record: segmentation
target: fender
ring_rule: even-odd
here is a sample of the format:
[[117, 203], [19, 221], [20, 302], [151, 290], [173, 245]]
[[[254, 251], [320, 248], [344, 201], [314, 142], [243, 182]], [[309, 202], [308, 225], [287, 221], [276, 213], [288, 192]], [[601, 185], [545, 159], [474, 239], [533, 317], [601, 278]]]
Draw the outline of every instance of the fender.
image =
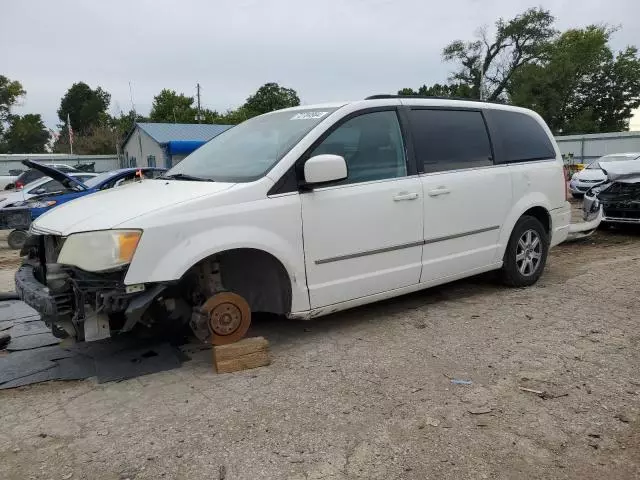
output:
[[[272, 255], [283, 265], [290, 279], [292, 292], [292, 311], [306, 310], [310, 308], [306, 282], [302, 249], [302, 243], [294, 245], [272, 231], [254, 226], [242, 225], [233, 225], [229, 226], [220, 226], [209, 230], [205, 230], [191, 236], [183, 237], [167, 251], [163, 252], [162, 257], [153, 261], [150, 268], [144, 268], [143, 264], [150, 265], [149, 258], [142, 259], [135, 256], [125, 278], [125, 285], [159, 282], [178, 281], [193, 266], [209, 256], [229, 250], [243, 248], [260, 250]], [[143, 251], [151, 250], [148, 245], [144, 245], [144, 234], [138, 250]]]
[[504, 256], [509, 239], [517, 221], [526, 211], [534, 207], [540, 207], [544, 208], [549, 216], [549, 223], [551, 224], [550, 210], [551, 210], [549, 199], [543, 194], [539, 192], [530, 192], [521, 198], [511, 209], [501, 229], [497, 248], [495, 262], [501, 262]]

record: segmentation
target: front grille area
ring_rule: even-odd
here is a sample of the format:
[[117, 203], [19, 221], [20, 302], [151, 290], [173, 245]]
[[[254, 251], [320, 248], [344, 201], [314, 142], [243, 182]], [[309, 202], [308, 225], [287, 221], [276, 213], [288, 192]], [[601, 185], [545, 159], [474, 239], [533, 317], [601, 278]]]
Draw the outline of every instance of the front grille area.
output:
[[615, 205], [613, 206], [605, 206], [603, 210], [604, 210], [604, 216], [609, 218], [613, 218], [631, 220], [636, 220], [640, 221], [640, 208], [621, 208]]

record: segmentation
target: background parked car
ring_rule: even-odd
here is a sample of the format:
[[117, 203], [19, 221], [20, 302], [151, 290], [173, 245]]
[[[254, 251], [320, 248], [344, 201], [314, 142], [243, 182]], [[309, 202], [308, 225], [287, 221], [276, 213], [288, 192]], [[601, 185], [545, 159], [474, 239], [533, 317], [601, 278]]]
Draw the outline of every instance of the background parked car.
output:
[[0, 189], [4, 190], [7, 189], [12, 189], [17, 178], [17, 175], [12, 175], [10, 171], [9, 175], [0, 175]]
[[607, 178], [601, 167], [601, 163], [610, 162], [636, 160], [640, 159], [640, 153], [635, 152], [629, 153], [620, 153], [607, 155], [602, 157], [588, 165], [585, 169], [575, 173], [572, 177], [569, 186], [571, 193], [574, 198], [579, 198], [583, 196], [586, 191], [604, 182]]
[[640, 225], [640, 161], [631, 160], [624, 162], [601, 163], [601, 165], [607, 177], [606, 182], [589, 190], [584, 196], [583, 207], [585, 220], [590, 220], [601, 208], [603, 217], [601, 225], [605, 226], [613, 224], [631, 224]]
[[[14, 189], [18, 190], [23, 188], [26, 185], [46, 175], [43, 171], [33, 167], [21, 174], [11, 183], [5, 185], [4, 189], [7, 190]], [[45, 166], [51, 167], [64, 172], [74, 172], [78, 169], [64, 164], [49, 164]], [[26, 160], [21, 163], [27, 165], [25, 162], [36, 165], [41, 165], [34, 162]]]
[[137, 179], [140, 174], [144, 178], [155, 178], [160, 176], [167, 170], [159, 168], [128, 168], [115, 170], [99, 174], [83, 182], [68, 173], [59, 170], [46, 165], [39, 165], [25, 159], [24, 164], [40, 170], [63, 185], [65, 189], [59, 192], [50, 194], [46, 193], [39, 195], [19, 204], [31, 208], [31, 217], [35, 219], [50, 209], [74, 199], [100, 191], [112, 188]]
[[[30, 199], [36, 196], [46, 194], [51, 194], [64, 191], [65, 187], [58, 181], [46, 176], [38, 179], [28, 184], [20, 190], [8, 191], [4, 194], [0, 193], [0, 208], [10, 207]], [[94, 173], [76, 172], [71, 172], [69, 175], [83, 182], [98, 175]]]

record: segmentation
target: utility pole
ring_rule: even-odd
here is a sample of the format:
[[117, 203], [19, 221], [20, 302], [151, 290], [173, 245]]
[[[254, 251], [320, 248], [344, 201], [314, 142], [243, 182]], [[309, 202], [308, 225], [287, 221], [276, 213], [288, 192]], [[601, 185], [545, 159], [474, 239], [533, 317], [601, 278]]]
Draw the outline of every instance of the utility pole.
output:
[[201, 84], [197, 83], [197, 117], [198, 123], [201, 123], [202, 117], [201, 112], [201, 108], [200, 89], [200, 85]]

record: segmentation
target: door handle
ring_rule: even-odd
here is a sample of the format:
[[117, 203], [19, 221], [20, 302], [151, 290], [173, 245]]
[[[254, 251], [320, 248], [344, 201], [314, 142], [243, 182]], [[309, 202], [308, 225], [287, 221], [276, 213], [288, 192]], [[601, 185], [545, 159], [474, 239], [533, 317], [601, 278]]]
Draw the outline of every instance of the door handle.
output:
[[447, 188], [442, 186], [428, 191], [428, 195], [432, 197], [436, 197], [442, 195], [449, 194], [450, 192], [451, 191]]
[[419, 197], [418, 193], [412, 192], [414, 193], [406, 192], [401, 192], [392, 198], [395, 201], [403, 201], [414, 200], [418, 198]]

